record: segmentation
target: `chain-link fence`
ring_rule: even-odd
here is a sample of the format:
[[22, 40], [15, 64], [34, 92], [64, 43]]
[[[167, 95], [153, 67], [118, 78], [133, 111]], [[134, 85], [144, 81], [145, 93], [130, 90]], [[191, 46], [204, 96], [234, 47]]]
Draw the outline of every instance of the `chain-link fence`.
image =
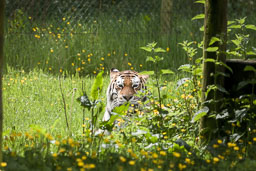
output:
[[[191, 18], [197, 14], [203, 13], [203, 5], [196, 4], [192, 1], [182, 0], [75, 0], [7, 0], [6, 3], [6, 60], [8, 64], [13, 67], [28, 69], [34, 68], [39, 66], [52, 72], [64, 69], [78, 71], [82, 70], [90, 72], [113, 67], [117, 67], [121, 69], [134, 68], [138, 70], [143, 69], [142, 65], [149, 67], [151, 65], [145, 65], [145, 53], [138, 48], [152, 41], [156, 41], [170, 52], [165, 54], [166, 62], [162, 65], [165, 67], [175, 67], [183, 63], [187, 60], [182, 50], [177, 44], [183, 40], [198, 41], [202, 40], [202, 34], [199, 30], [203, 22], [203, 20], [191, 21]], [[244, 2], [231, 0], [229, 3], [230, 14], [233, 18], [240, 15], [252, 17], [256, 4], [253, 0]]]

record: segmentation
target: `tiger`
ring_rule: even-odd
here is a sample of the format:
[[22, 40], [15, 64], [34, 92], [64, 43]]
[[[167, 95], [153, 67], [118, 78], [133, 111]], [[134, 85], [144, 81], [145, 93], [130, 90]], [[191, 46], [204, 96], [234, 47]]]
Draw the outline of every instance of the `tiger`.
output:
[[147, 100], [146, 96], [142, 97], [139, 97], [134, 94], [138, 93], [140, 91], [146, 90], [146, 81], [148, 80], [149, 76], [150, 75], [140, 75], [138, 72], [130, 70], [120, 71], [118, 69], [112, 68], [110, 71], [110, 83], [107, 89], [107, 93], [106, 94], [107, 98], [107, 102], [105, 112], [102, 120], [104, 121], [108, 121], [109, 120], [111, 116], [111, 112], [112, 112], [114, 108], [120, 106], [125, 103], [129, 101], [130, 105], [138, 106], [139, 101], [143, 102]]

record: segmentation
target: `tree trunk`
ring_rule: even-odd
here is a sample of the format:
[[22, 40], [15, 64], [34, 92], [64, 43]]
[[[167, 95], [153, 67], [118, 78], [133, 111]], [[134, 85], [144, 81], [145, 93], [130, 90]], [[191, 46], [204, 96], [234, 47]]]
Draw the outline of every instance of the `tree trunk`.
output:
[[[226, 57], [225, 53], [226, 49], [227, 31], [227, 0], [205, 0], [205, 9], [204, 32], [204, 42], [203, 55], [204, 61], [207, 59], [216, 59], [214, 60], [225, 62]], [[217, 112], [220, 108], [220, 103], [215, 103], [222, 98], [221, 92], [217, 91], [218, 92], [211, 91], [206, 98], [205, 94], [209, 85], [219, 85], [224, 87], [224, 78], [219, 75], [216, 79], [213, 75], [217, 72], [224, 72], [224, 68], [212, 62], [204, 62], [203, 67], [202, 102], [205, 102], [209, 100], [214, 100], [215, 102], [213, 104], [205, 103], [205, 105], [209, 108], [211, 112], [213, 111]], [[208, 139], [215, 136], [211, 133], [217, 128], [217, 121], [213, 118], [209, 118], [206, 114], [206, 116], [202, 118], [200, 126], [200, 132], [205, 140], [210, 140]], [[219, 43], [218, 41], [211, 45], [209, 45], [210, 41], [212, 37], [217, 37], [222, 40]], [[205, 51], [209, 47], [218, 47], [220, 50], [213, 52]]]
[[170, 33], [171, 29], [171, 15], [173, 4], [173, 0], [162, 0], [161, 7], [161, 33], [167, 34]]
[[4, 36], [4, 14], [5, 0], [0, 0], [0, 163], [1, 163], [3, 158], [2, 157], [2, 140], [3, 124], [3, 113], [2, 96], [2, 78], [3, 62], [3, 52]]

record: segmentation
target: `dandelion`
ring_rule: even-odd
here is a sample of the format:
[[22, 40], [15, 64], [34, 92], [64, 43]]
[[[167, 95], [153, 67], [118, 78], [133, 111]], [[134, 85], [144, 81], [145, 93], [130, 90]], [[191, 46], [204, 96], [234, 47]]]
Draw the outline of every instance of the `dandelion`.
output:
[[123, 55], [126, 57], [129, 55], [126, 53]]
[[181, 170], [182, 170], [186, 168], [186, 167], [185, 163], [184, 165], [181, 163], [180, 162], [178, 166], [180, 171]]
[[67, 49], [68, 47], [66, 44], [65, 48]]
[[49, 67], [49, 71], [53, 70], [51, 69], [53, 68]]
[[131, 67], [131, 70], [134, 70], [134, 67]]
[[219, 158], [218, 157], [214, 157], [213, 160], [214, 164], [215, 163], [219, 162]]
[[239, 147], [235, 146], [233, 149], [236, 151], [239, 151]]
[[5, 162], [1, 162], [1, 167], [6, 167], [7, 165], [7, 163]]
[[88, 62], [92, 61], [90, 60], [92, 59], [88, 58]]
[[160, 151], [160, 155], [165, 156], [168, 154], [164, 151]]
[[30, 16], [27, 18], [30, 20], [33, 18]]
[[61, 19], [64, 21], [67, 19], [65, 17]]
[[213, 148], [218, 148], [220, 146], [217, 144], [213, 144]]
[[185, 158], [185, 162], [189, 164], [191, 163], [191, 160], [189, 158]]
[[77, 72], [80, 72], [81, 70], [80, 66], [79, 68], [76, 69]]
[[254, 143], [256, 141], [256, 137], [254, 137], [253, 139]]
[[207, 158], [206, 162], [209, 163], [212, 161], [208, 159]]
[[58, 71], [61, 73], [64, 71], [61, 69]]
[[153, 153], [152, 156], [154, 158], [158, 158], [158, 155], [155, 153]]
[[126, 162], [126, 158], [122, 156], [119, 157], [119, 158], [121, 162]]
[[84, 165], [83, 161], [79, 161], [78, 164], [79, 167], [83, 167]]
[[110, 52], [109, 54], [108, 52], [107, 56], [111, 56]]
[[186, 95], [185, 97], [185, 94], [182, 94], [181, 97], [183, 99], [185, 99]]
[[101, 57], [101, 60], [104, 61], [104, 57]]
[[218, 144], [222, 144], [222, 140], [218, 139], [220, 140], [217, 140]]
[[129, 161], [129, 165], [135, 165], [135, 161], [134, 160], [130, 160], [132, 161]]
[[71, 22], [67, 22], [67, 25], [71, 24], [69, 23]]
[[50, 49], [50, 52], [53, 53], [55, 51], [52, 49]]
[[144, 65], [141, 64], [138, 66], [142, 67]]
[[170, 50], [169, 46], [168, 48], [167, 46], [166, 51], [169, 52]]
[[178, 158], [181, 157], [181, 154], [177, 152], [173, 152], [173, 156]]
[[53, 153], [52, 155], [53, 157], [57, 157], [57, 153]]
[[77, 56], [81, 56], [81, 54], [79, 53], [77, 53]]
[[40, 35], [37, 35], [37, 34], [33, 37], [40, 39]]

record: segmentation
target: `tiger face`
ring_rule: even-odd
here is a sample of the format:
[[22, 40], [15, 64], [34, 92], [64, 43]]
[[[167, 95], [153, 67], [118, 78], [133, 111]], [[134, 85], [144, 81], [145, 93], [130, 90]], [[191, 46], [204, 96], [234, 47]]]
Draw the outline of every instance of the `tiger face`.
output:
[[111, 112], [114, 108], [123, 104], [127, 102], [134, 105], [138, 105], [138, 101], [145, 101], [146, 98], [141, 98], [135, 95], [138, 91], [142, 91], [146, 88], [145, 83], [149, 76], [147, 75], [139, 75], [137, 72], [128, 70], [120, 72], [119, 70], [115, 69], [111, 69], [110, 74], [110, 83], [107, 90], [107, 105], [105, 113], [103, 118], [103, 122], [109, 120]]

